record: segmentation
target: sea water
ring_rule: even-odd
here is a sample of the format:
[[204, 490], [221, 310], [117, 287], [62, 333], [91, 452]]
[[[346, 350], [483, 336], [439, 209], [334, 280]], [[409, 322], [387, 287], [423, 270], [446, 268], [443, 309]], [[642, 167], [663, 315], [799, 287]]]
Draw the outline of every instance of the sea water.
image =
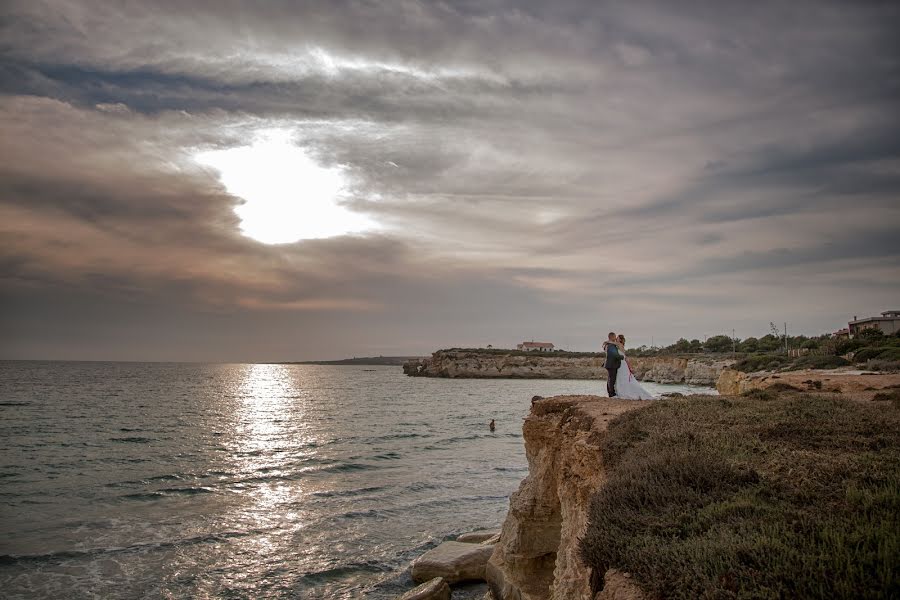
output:
[[[0, 361], [0, 589], [4, 598], [393, 598], [412, 586], [407, 565], [417, 556], [447, 539], [478, 528], [500, 528], [510, 495], [528, 472], [520, 429], [534, 395], [605, 393], [604, 381], [427, 379], [405, 377], [399, 367], [325, 366], [261, 364], [193, 364]], [[469, 586], [453, 598], [482, 596], [485, 587]], [[651, 391], [712, 391], [646, 384]], [[497, 422], [495, 433], [487, 428], [491, 418]]]

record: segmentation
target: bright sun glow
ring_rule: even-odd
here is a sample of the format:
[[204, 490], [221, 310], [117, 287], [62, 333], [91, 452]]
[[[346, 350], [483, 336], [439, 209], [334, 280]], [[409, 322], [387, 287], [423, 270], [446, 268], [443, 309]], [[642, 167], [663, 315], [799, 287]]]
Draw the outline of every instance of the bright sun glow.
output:
[[288, 133], [278, 131], [264, 133], [250, 146], [202, 152], [194, 156], [197, 163], [217, 169], [223, 184], [229, 193], [245, 200], [234, 210], [241, 220], [241, 229], [244, 234], [263, 243], [272, 244], [290, 243], [303, 239], [324, 238], [376, 228], [370, 219], [339, 204], [342, 195], [346, 189], [346, 180], [342, 167], [322, 167], [309, 157], [303, 149], [293, 144]]

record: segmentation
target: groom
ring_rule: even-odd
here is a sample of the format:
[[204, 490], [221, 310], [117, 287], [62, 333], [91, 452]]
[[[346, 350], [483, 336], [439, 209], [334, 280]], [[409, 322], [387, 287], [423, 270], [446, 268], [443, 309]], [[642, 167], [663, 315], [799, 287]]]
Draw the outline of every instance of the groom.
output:
[[606, 353], [606, 357], [604, 366], [608, 373], [607, 390], [609, 398], [616, 397], [616, 392], [615, 385], [617, 373], [622, 361], [622, 356], [616, 344], [616, 333], [610, 332], [608, 336], [608, 342], [603, 344]]

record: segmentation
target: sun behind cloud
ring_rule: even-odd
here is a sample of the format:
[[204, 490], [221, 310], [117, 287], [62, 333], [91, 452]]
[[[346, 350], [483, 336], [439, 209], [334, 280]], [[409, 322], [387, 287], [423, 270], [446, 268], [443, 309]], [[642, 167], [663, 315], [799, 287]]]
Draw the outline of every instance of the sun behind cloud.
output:
[[306, 239], [325, 238], [377, 229], [377, 224], [366, 216], [350, 210], [341, 204], [348, 185], [344, 167], [323, 167], [309, 156], [305, 150], [292, 142], [290, 133], [282, 130], [271, 130], [260, 133], [251, 145], [221, 150], [207, 150], [195, 154], [194, 159], [200, 164], [217, 170], [222, 183], [229, 193], [245, 201], [234, 209], [241, 221], [241, 230], [246, 236], [266, 244], [284, 244]]

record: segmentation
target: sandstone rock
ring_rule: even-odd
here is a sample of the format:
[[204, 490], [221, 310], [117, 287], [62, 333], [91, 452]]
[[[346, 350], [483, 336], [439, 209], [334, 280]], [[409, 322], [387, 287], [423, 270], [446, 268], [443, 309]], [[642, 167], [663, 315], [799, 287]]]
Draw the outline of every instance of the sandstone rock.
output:
[[466, 581], [473, 581], [484, 580], [485, 572], [485, 566], [495, 547], [455, 541], [448, 541], [427, 552], [414, 561], [412, 565], [412, 578], [417, 584], [438, 577], [442, 577], [450, 584]]
[[[476, 351], [442, 350], [433, 353], [430, 357], [408, 361], [403, 367], [404, 373], [411, 376], [459, 378], [538, 378], [561, 379], [606, 379], [607, 374], [603, 366], [604, 358], [597, 356], [533, 356], [509, 354], [481, 353]], [[629, 358], [628, 362], [638, 379], [663, 383], [683, 383], [711, 386], [715, 384], [722, 370], [735, 362], [729, 359], [717, 359], [701, 356], [690, 358], [661, 356], [641, 358]]]
[[605, 479], [599, 447], [608, 423], [612, 418], [629, 410], [648, 405], [650, 401], [626, 401], [593, 396], [560, 396], [536, 401], [523, 427], [529, 474], [510, 498], [510, 508], [502, 529], [501, 537], [485, 570], [486, 579], [495, 598], [499, 600], [592, 600], [589, 569], [579, 559], [578, 540], [587, 526], [589, 498]]
[[479, 531], [462, 534], [455, 541], [467, 543], [480, 543], [500, 535], [498, 530], [492, 530], [490, 531]]
[[450, 600], [451, 596], [451, 589], [445, 580], [440, 577], [436, 577], [410, 590], [397, 600]]
[[772, 388], [773, 391], [807, 390], [817, 392], [852, 394], [858, 399], [867, 399], [871, 397], [874, 390], [889, 388], [900, 384], [900, 374], [892, 373], [883, 373], [876, 375], [869, 375], [850, 369], [824, 370], [804, 370], [784, 372], [776, 374], [764, 371], [752, 373], [744, 373], [729, 369], [722, 371], [716, 386], [720, 395], [739, 395], [752, 390]]
[[746, 391], [745, 388], [747, 377], [745, 373], [731, 369], [726, 369], [721, 374], [716, 384], [717, 392], [722, 395], [738, 395]]
[[500, 542], [501, 534], [502, 533], [498, 532], [495, 535], [481, 542], [482, 545], [494, 545]]

